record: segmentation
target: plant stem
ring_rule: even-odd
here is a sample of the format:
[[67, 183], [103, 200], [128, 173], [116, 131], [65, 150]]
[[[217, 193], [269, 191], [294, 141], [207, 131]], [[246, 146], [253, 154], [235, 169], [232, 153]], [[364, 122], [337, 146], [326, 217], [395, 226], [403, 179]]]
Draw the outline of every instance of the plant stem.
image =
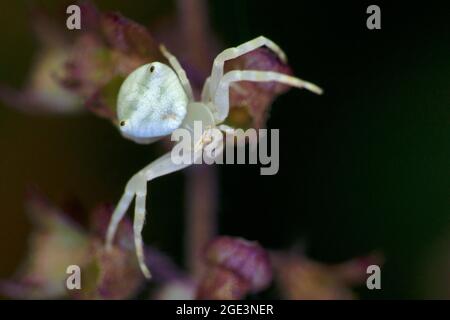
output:
[[181, 31], [185, 40], [189, 44], [186, 48], [185, 56], [195, 68], [206, 76], [210, 73], [213, 56], [212, 56], [217, 50], [217, 45], [216, 40], [211, 29], [208, 17], [208, 8], [206, 0], [178, 0], [178, 15], [179, 23], [181, 27]]
[[202, 254], [206, 245], [217, 233], [217, 218], [218, 180], [217, 167], [205, 164], [201, 165], [196, 165], [188, 169], [187, 174], [186, 195], [187, 211], [186, 228], [187, 226], [186, 239], [187, 267], [195, 279], [202, 275], [204, 265]]
[[[195, 279], [202, 275], [204, 265], [202, 254], [206, 245], [217, 234], [218, 180], [217, 167], [203, 164], [190, 167], [186, 172], [186, 211], [185, 256], [188, 270]], [[178, 0], [178, 17], [182, 35], [188, 46], [186, 46], [185, 58], [206, 78], [210, 71], [213, 55], [217, 50], [216, 41], [212, 34], [208, 17], [207, 0]]]

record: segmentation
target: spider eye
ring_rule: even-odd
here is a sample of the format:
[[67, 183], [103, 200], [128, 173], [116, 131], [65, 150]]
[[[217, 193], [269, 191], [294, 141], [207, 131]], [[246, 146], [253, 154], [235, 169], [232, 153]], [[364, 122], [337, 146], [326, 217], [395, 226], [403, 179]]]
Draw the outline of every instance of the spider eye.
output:
[[124, 126], [126, 122], [124, 121], [120, 121], [120, 126], [124, 127], [122, 126]]
[[149, 67], [151, 68], [149, 69], [151, 73], [153, 73], [155, 69], [155, 67], [153, 65]]

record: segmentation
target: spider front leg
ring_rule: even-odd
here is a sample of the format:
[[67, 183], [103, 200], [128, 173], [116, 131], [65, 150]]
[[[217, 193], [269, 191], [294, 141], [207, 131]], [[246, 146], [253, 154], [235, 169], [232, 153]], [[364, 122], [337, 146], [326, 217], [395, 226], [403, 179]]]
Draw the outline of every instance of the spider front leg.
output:
[[174, 164], [171, 159], [171, 153], [169, 152], [153, 162], [133, 176], [126, 185], [125, 191], [120, 201], [113, 214], [107, 231], [106, 244], [107, 249], [111, 248], [118, 225], [128, 209], [135, 196], [135, 208], [133, 228], [134, 232], [134, 239], [139, 266], [145, 276], [150, 279], [151, 275], [145, 263], [144, 250], [142, 236], [142, 230], [145, 222], [146, 208], [147, 182], [156, 178], [182, 169], [190, 165], [191, 163]]
[[[280, 59], [284, 62], [288, 61], [287, 60], [286, 56], [282, 49], [279, 46], [269, 39], [263, 36], [259, 36], [259, 37], [244, 43], [236, 47], [230, 48], [223, 51], [215, 58], [212, 69], [211, 76], [205, 84], [205, 88], [208, 88], [204, 92], [209, 92], [210, 96], [215, 92], [224, 73], [224, 63], [228, 60], [234, 59], [258, 48], [263, 46], [267, 47], [277, 54]], [[213, 98], [213, 95], [208, 98]], [[205, 96], [206, 99], [206, 93]]]
[[149, 279], [151, 278], [151, 274], [145, 263], [144, 247], [143, 242], [142, 236], [142, 232], [145, 220], [146, 212], [147, 181], [144, 173], [140, 173], [137, 180], [135, 205], [134, 220], [133, 227], [135, 247], [139, 266], [145, 277]]
[[180, 64], [176, 57], [169, 52], [164, 45], [160, 45], [160, 49], [165, 58], [169, 61], [170, 64], [178, 76], [183, 87], [190, 101], [194, 101], [194, 97], [192, 88], [188, 79], [185, 71]]
[[124, 194], [121, 199], [113, 214], [107, 231], [106, 244], [107, 249], [112, 247], [113, 240], [119, 223], [128, 209], [135, 196], [135, 207], [133, 228], [134, 234], [134, 239], [137, 257], [140, 268], [146, 278], [151, 278], [151, 274], [145, 263], [144, 249], [142, 237], [142, 232], [145, 220], [146, 210], [147, 182], [159, 177], [185, 168], [196, 162], [197, 159], [203, 155], [204, 148], [210, 144], [218, 144], [221, 140], [217, 141], [218, 138], [211, 134], [209, 129], [204, 131], [201, 138], [190, 151], [192, 156], [191, 157], [192, 162], [180, 163], [174, 163], [172, 160], [172, 153], [169, 152], [154, 161], [137, 173], [130, 179], [126, 186]]
[[119, 222], [121, 221], [129, 207], [135, 195], [134, 191], [133, 191], [127, 186], [125, 191], [120, 200], [113, 213], [108, 227], [106, 239], [106, 249], [111, 251], [113, 241]]
[[214, 103], [223, 115], [228, 115], [229, 107], [229, 88], [231, 83], [235, 82], [244, 81], [265, 82], [269, 82], [273, 81], [299, 88], [304, 88], [317, 94], [322, 94], [323, 90], [319, 87], [307, 81], [284, 74], [270, 71], [259, 71], [245, 70], [243, 71], [235, 70], [229, 72], [222, 77], [215, 93], [214, 94]]

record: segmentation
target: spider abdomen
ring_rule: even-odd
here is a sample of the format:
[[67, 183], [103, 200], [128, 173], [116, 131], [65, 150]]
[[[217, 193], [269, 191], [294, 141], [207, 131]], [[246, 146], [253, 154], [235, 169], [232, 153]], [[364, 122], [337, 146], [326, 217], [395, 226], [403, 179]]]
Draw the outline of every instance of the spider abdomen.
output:
[[167, 135], [180, 126], [186, 115], [188, 102], [188, 98], [175, 72], [168, 66], [159, 62], [155, 62], [139, 67], [128, 76], [121, 86], [118, 97], [117, 110], [120, 128], [125, 135], [129, 137], [140, 138], [153, 138]]

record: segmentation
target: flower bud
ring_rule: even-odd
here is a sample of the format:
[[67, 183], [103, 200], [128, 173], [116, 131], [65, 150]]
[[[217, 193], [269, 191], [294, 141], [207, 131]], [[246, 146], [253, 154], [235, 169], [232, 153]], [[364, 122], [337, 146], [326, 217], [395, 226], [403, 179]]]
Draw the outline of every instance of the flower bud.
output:
[[239, 299], [243, 298], [249, 293], [254, 293], [265, 289], [270, 283], [272, 279], [272, 274], [270, 262], [268, 254], [259, 244], [242, 239], [224, 236], [216, 239], [209, 245], [206, 251], [205, 259], [208, 266], [205, 276], [203, 277], [198, 290], [198, 298], [203, 299]]

